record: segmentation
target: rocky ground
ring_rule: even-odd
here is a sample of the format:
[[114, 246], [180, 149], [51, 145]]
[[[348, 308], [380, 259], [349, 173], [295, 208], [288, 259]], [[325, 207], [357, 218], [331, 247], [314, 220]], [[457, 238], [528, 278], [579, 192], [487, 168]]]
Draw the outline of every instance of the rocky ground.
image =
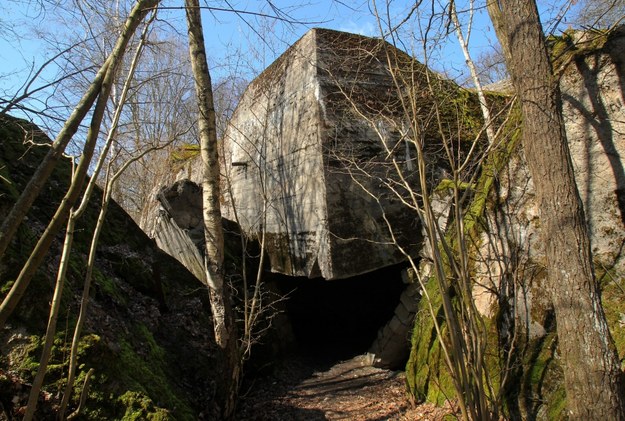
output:
[[408, 402], [405, 391], [405, 380], [403, 372], [398, 372], [376, 368], [367, 365], [365, 356], [359, 356], [333, 364], [323, 364], [311, 358], [301, 357], [288, 360], [281, 364], [272, 375], [263, 378], [248, 386], [248, 392], [244, 389], [237, 420], [271, 420], [292, 421], [343, 420], [358, 421], [391, 420], [401, 421], [416, 420], [440, 420], [454, 412], [449, 408], [437, 408], [428, 404], [413, 406]]

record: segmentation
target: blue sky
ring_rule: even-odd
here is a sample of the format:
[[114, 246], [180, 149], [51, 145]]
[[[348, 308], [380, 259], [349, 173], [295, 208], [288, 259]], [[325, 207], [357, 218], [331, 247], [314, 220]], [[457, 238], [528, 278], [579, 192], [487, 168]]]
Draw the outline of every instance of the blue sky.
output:
[[[213, 78], [218, 79], [226, 75], [233, 61], [245, 62], [251, 69], [250, 76], [261, 71], [308, 30], [313, 27], [322, 27], [374, 36], [379, 34], [377, 22], [371, 12], [371, 2], [364, 0], [347, 1], [317, 0], [211, 0], [209, 4], [224, 6], [231, 5], [236, 9], [257, 13], [272, 14], [271, 3], [279, 8], [292, 19], [303, 23], [291, 24], [267, 18], [244, 14], [240, 15], [218, 11], [204, 11], [203, 16], [209, 61], [213, 69]], [[56, 19], [52, 7], [43, 12], [34, 0], [3, 0], [0, 4], [0, 96], [15, 90], [27, 77], [31, 67], [38, 68], [50, 55], [49, 46], [39, 32], [53, 31], [61, 35], [75, 29], [66, 27]], [[462, 55], [453, 35], [444, 46], [432, 49], [432, 66], [462, 81], [467, 75]], [[481, 52], [488, 51], [495, 40], [487, 15], [483, 9], [483, 0], [478, 0], [471, 41], [472, 54], [476, 59]], [[184, 13], [179, 8], [161, 11], [160, 16], [172, 29], [184, 34]], [[393, 18], [403, 17], [413, 2], [405, 0], [390, 1], [390, 8]], [[565, 1], [539, 0], [544, 22], [552, 18], [558, 5]], [[166, 6], [180, 6], [183, 0], [163, 0], [162, 4]], [[417, 31], [414, 21], [409, 30]], [[46, 73], [43, 79], [51, 77], [52, 73]], [[462, 7], [462, 1], [458, 1], [458, 9]]]
[[[242, 52], [249, 50], [251, 45], [257, 49], [263, 47], [267, 53], [264, 61], [272, 60], [312, 27], [324, 27], [374, 36], [379, 33], [376, 22], [369, 9], [367, 1], [338, 2], [329, 0], [283, 1], [273, 2], [295, 20], [305, 22], [301, 24], [288, 24], [248, 15], [237, 16], [233, 14], [217, 11], [204, 13], [205, 34], [211, 63], [222, 63], [228, 52], [238, 48]], [[0, 83], [15, 85], [16, 81], [23, 79], [30, 66], [40, 64], [45, 60], [48, 45], [35, 33], [37, 29], [51, 29], [62, 32], [66, 29], [54, 22], [51, 10], [43, 14], [38, 7], [27, 0], [4, 0], [0, 6], [0, 20], [7, 25], [14, 25], [17, 31], [22, 32], [17, 40], [0, 37], [0, 74], [5, 76]], [[272, 14], [266, 2], [258, 0], [229, 1], [236, 9]], [[261, 46], [262, 42], [249, 26], [268, 25], [274, 32], [270, 45]], [[184, 29], [184, 14], [178, 10], [171, 10], [164, 13], [165, 18], [175, 27]], [[405, 10], [410, 1], [395, 1], [393, 5], [397, 10]], [[446, 55], [452, 62], [456, 57], [456, 53]], [[183, 1], [170, 1], [163, 4], [174, 5]], [[35, 25], [35, 29], [27, 28], [28, 23]], [[484, 21], [483, 16], [479, 16], [480, 22]]]
[[[309, 28], [319, 26], [371, 35], [375, 29], [366, 7], [366, 2], [353, 2], [354, 7], [366, 11], [359, 12], [332, 1], [325, 0], [312, 2], [296, 8], [291, 4], [304, 3], [295, 1], [278, 1], [274, 3], [294, 19], [304, 23], [293, 25], [245, 14], [238, 16], [232, 13], [217, 11], [203, 13], [206, 42], [211, 56], [209, 60], [216, 63], [220, 63], [232, 48], [248, 49], [250, 41], [258, 47], [259, 39], [250, 26], [273, 24], [275, 39], [271, 41], [276, 55], [283, 51], [305, 33]], [[23, 0], [4, 0], [0, 5], [0, 75], [21, 74], [29, 69], [32, 63], [41, 64], [49, 52], [47, 44], [35, 33], [39, 29], [44, 29], [62, 32], [66, 29], [54, 21], [54, 11], [49, 7], [47, 12], [42, 12], [33, 1]], [[236, 9], [269, 14], [273, 13], [263, 0], [229, 1]], [[185, 24], [183, 11], [178, 10], [161, 11], [161, 17], [183, 33]], [[175, 6], [183, 1], [163, 1], [163, 5]], [[2, 36], [12, 31], [20, 34], [17, 39], [11, 36]], [[260, 27], [259, 32], [265, 31]]]

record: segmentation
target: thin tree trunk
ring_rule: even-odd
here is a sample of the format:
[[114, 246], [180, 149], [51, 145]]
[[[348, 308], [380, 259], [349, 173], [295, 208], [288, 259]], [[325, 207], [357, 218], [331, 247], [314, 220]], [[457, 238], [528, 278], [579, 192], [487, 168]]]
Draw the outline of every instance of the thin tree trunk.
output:
[[599, 287], [594, 275], [587, 225], [576, 184], [561, 111], [560, 91], [552, 70], [536, 5], [534, 0], [499, 0], [489, 2], [488, 9], [503, 49], [515, 89], [521, 102], [523, 117], [523, 146], [540, 205], [543, 237], [545, 241], [548, 266], [547, 287], [555, 308], [559, 346], [564, 367], [565, 387], [571, 420], [625, 420], [625, 392], [622, 373], [602, 307]]
[[[23, 296], [35, 272], [43, 260], [55, 236], [61, 228], [80, 193], [93, 155], [106, 105], [116, 70], [123, 57], [129, 41], [140, 23], [150, 10], [158, 4], [159, 0], [139, 0], [134, 7], [128, 18], [124, 29], [113, 51], [107, 60], [106, 70], [91, 121], [81, 160], [72, 179], [70, 187], [50, 222], [21, 271], [11, 289], [0, 306], [0, 328], [4, 327], [7, 320]], [[40, 168], [28, 184], [38, 185], [40, 189], [44, 181], [37, 178], [40, 171], [49, 175], [53, 168], [54, 164], [49, 168]], [[32, 190], [29, 194], [26, 189], [21, 196], [27, 196], [31, 205], [39, 191]], [[17, 220], [21, 221], [28, 209], [24, 207], [22, 216]], [[11, 225], [9, 228], [15, 231], [18, 227]]]
[[[110, 162], [106, 180], [101, 208], [92, 237], [86, 270], [80, 309], [73, 336], [69, 360], [68, 377], [63, 397], [58, 414], [60, 419], [64, 418], [74, 384], [77, 362], [78, 346], [88, 308], [93, 270], [95, 264], [96, 250], [104, 223], [114, 183], [127, 166], [123, 166], [120, 172], [110, 177]], [[143, 29], [140, 42], [134, 55], [123, 86], [120, 98], [113, 117], [109, 133], [93, 174], [89, 182], [79, 209], [70, 215], [70, 222], [75, 221], [85, 212], [92, 192], [109, 151], [116, 137], [119, 123], [129, 90], [145, 44], [149, 27], [156, 16], [156, 11]]]
[[[470, 35], [470, 23], [466, 37], [464, 36], [457, 13], [455, 2], [450, 2], [450, 14], [455, 30], [458, 41], [464, 55], [466, 64], [470, 71], [473, 82], [475, 86], [479, 101], [482, 114], [484, 118], [487, 137], [489, 144], [493, 145], [495, 142], [495, 133], [490, 112], [478, 73], [473, 60], [471, 58], [468, 46], [468, 39]], [[471, 4], [471, 16], [473, 13], [473, 4]]]
[[39, 366], [31, 387], [29, 398], [24, 416], [23, 421], [29, 421], [33, 418], [37, 405], [40, 391], [46, 374], [56, 331], [56, 328], [66, 274], [72, 247], [76, 219], [70, 218], [68, 221], [61, 259], [59, 265], [53, 299], [51, 304], [50, 313]]
[[[79, 315], [74, 331], [70, 353], [69, 361], [68, 378], [58, 415], [60, 420], [64, 419], [65, 413], [71, 397], [76, 373], [78, 347], [83, 326], [86, 318], [90, 295], [90, 289], [93, 269], [95, 262], [96, 251], [102, 229], [110, 200], [110, 188], [107, 184], [103, 197], [103, 201], [91, 242], [87, 265]], [[71, 220], [75, 219], [72, 216]]]
[[[63, 153], [67, 145], [78, 129], [82, 121], [91, 108], [102, 88], [106, 74], [113, 60], [118, 56], [122, 55], [131, 36], [148, 9], [154, 7], [159, 0], [140, 0], [135, 8], [136, 14], [131, 13], [126, 24], [126, 29], [121, 35], [113, 51], [102, 66], [91, 84], [60, 131], [47, 154], [42, 161], [22, 192], [20, 196], [3, 222], [0, 228], [0, 257], [3, 256], [23, 219], [42, 189]], [[143, 13], [139, 17], [138, 12]]]
[[[23, 421], [31, 420], [35, 412], [39, 395], [47, 369], [55, 334], [59, 309], [68, 265], [71, 253], [76, 222], [86, 210], [98, 177], [114, 138], [125, 99], [133, 77], [147, 32], [147, 25], [142, 35], [142, 41], [137, 49], [124, 86], [120, 103], [116, 110], [111, 126], [111, 130], [86, 189], [79, 207], [71, 212], [68, 220], [63, 248], [56, 281], [55, 289], [51, 306], [43, 349], [38, 370], [32, 385]], [[68, 378], [72, 378], [72, 359], [73, 353], [70, 353], [70, 365]], [[63, 418], [65, 408], [61, 404], [60, 418]], [[98, 232], [97, 224], [93, 238], [95, 239]], [[86, 279], [85, 284], [90, 280]]]
[[224, 279], [223, 261], [224, 245], [223, 229], [220, 208], [220, 178], [215, 114], [211, 80], [207, 63], [201, 19], [201, 12], [198, 0], [185, 0], [188, 30], [190, 58], [195, 81], [199, 112], [198, 120], [203, 170], [202, 184], [203, 188], [203, 216], [205, 227], [206, 259], [205, 264], [214, 324], [215, 340], [224, 352], [225, 370], [223, 379], [224, 392], [222, 413], [223, 419], [231, 419], [234, 413], [238, 389], [240, 367], [236, 332], [233, 313]]
[[20, 196], [3, 222], [0, 228], [0, 257], [3, 256], [24, 217], [28, 211], [52, 172], [70, 140], [76, 132], [79, 126], [100, 92], [104, 78], [111, 62], [111, 56], [109, 56], [98, 72], [93, 81], [70, 116], [57, 136], [50, 149], [25, 187]]

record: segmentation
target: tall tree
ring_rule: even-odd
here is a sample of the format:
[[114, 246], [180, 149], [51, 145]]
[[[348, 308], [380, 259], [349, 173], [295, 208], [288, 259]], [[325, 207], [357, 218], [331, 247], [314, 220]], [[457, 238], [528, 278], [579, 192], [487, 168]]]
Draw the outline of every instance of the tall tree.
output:
[[240, 367], [235, 320], [227, 287], [224, 281], [224, 240], [220, 204], [220, 175], [215, 111], [210, 73], [208, 68], [203, 33], [199, 0], [185, 0], [185, 5], [188, 29], [190, 59], [194, 76], [199, 115], [198, 120], [201, 154], [203, 166], [202, 180], [203, 192], [203, 216], [205, 227], [205, 239], [206, 247], [205, 264], [214, 324], [215, 340], [224, 352], [223, 401], [222, 416], [225, 420], [233, 417], [238, 389]]
[[589, 238], [584, 212], [576, 184], [561, 111], [562, 106], [558, 82], [554, 76], [535, 0], [493, 0], [488, 2], [488, 10], [503, 50], [514, 87], [520, 100], [523, 117], [523, 147], [539, 201], [548, 268], [547, 290], [553, 303], [556, 314], [558, 339], [564, 367], [565, 386], [571, 418], [588, 420], [625, 419], [625, 393], [623, 377], [601, 303], [600, 290], [594, 274]]

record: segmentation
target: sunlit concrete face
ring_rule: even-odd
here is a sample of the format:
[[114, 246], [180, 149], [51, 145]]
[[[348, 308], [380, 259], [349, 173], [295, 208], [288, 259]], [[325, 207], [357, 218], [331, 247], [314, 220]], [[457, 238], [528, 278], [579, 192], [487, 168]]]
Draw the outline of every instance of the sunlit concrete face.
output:
[[[382, 104], [392, 91], [392, 81], [381, 54], [379, 41], [351, 34], [316, 29], [310, 31], [250, 84], [231, 120], [224, 141], [224, 166], [228, 187], [225, 192], [224, 214], [228, 219], [238, 220], [244, 232], [261, 238], [262, 232], [273, 271], [293, 276], [322, 277], [327, 280], [346, 278], [400, 262], [404, 259], [393, 242], [385, 217], [389, 220], [401, 244], [415, 249], [420, 240], [420, 229], [415, 215], [405, 211], [384, 184], [390, 170], [390, 162], [384, 162], [385, 142], [399, 142], [399, 128], [385, 123], [381, 115], [363, 116], [353, 107], [348, 92], [358, 92], [358, 102]], [[403, 166], [409, 153], [403, 146], [400, 151]]]

